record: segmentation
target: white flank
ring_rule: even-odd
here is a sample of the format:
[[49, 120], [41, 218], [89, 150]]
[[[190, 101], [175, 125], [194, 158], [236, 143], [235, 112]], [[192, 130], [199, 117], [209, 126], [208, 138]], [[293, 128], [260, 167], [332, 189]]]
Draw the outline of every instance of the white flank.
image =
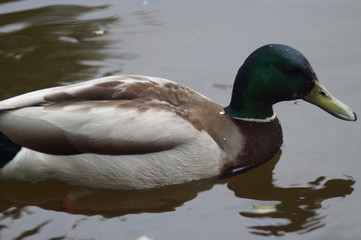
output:
[[159, 187], [167, 185], [184, 183], [193, 180], [197, 180], [211, 177], [219, 175], [221, 164], [219, 160], [223, 154], [219, 149], [216, 143], [212, 142], [208, 134], [202, 131], [195, 140], [170, 150], [149, 154], [114, 156], [106, 155], [86, 154], [66, 156], [60, 156], [44, 154], [24, 148], [20, 151], [16, 157], [0, 171], [0, 177], [6, 179], [20, 181], [29, 181], [34, 182], [54, 179], [66, 182], [75, 185], [106, 189], [141, 189]]
[[[89, 135], [95, 134], [99, 140], [107, 138], [125, 144], [132, 142], [139, 144], [163, 144], [172, 141], [177, 144], [173, 149], [147, 154], [114, 156], [108, 155], [86, 154], [63, 156], [44, 154], [29, 149], [23, 148], [14, 159], [1, 170], [0, 177], [7, 179], [22, 181], [39, 181], [54, 179], [67, 182], [71, 184], [83, 186], [91, 186], [97, 188], [122, 189], [133, 189], [152, 188], [167, 185], [183, 183], [188, 181], [212, 177], [220, 174], [221, 160], [224, 156], [224, 152], [220, 150], [217, 144], [206, 132], [197, 130], [188, 122], [180, 118], [176, 114], [164, 111], [155, 113], [152, 109], [140, 114], [135, 111], [128, 111], [116, 125], [113, 117], [105, 114], [103, 119], [97, 119], [92, 118], [100, 115], [84, 115], [93, 119], [88, 123], [81, 121], [79, 126], [65, 121], [65, 117], [55, 116], [43, 116], [48, 122], [57, 118], [56, 127], [67, 126], [67, 131], [75, 131], [79, 134], [87, 133]], [[133, 121], [128, 120], [136, 115], [138, 117]], [[109, 132], [110, 124], [114, 128]], [[146, 124], [141, 126], [138, 124]]]

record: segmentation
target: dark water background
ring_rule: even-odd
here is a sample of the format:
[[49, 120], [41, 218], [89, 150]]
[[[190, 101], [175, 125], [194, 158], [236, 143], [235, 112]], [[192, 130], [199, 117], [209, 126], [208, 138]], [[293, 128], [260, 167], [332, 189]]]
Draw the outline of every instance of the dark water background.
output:
[[[0, 98], [5, 98], [36, 89], [82, 81], [114, 74], [139, 74], [163, 77], [182, 83], [223, 104], [228, 103], [235, 73], [246, 57], [255, 49], [267, 43], [285, 43], [298, 49], [309, 59], [320, 79], [334, 95], [348, 104], [361, 115], [361, 76], [361, 2], [354, 0], [340, 1], [312, 0], [300, 1], [258, 0], [254, 1], [174, 0], [145, 1], [129, 0], [86, 1], [80, 2], [61, 0], [0, 1]], [[263, 166], [241, 175], [219, 181], [204, 181], [162, 189], [137, 192], [105, 192], [79, 199], [74, 205], [75, 215], [61, 212], [59, 202], [67, 193], [84, 191], [59, 183], [43, 183], [39, 184], [0, 182], [0, 239], [8, 240], [31, 239], [139, 239], [142, 235], [155, 240], [170, 239], [278, 239], [281, 235], [285, 239], [360, 239], [361, 165], [361, 124], [341, 121], [306, 103], [295, 104], [288, 102], [279, 104], [274, 108], [282, 122], [285, 138], [285, 142], [278, 156]]]

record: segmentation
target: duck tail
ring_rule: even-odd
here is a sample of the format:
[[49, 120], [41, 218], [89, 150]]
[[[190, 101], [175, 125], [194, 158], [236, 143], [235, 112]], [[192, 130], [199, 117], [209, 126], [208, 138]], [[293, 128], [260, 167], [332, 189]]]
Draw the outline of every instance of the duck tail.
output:
[[0, 169], [4, 167], [7, 163], [11, 161], [21, 149], [22, 147], [11, 141], [4, 133], [0, 132]]

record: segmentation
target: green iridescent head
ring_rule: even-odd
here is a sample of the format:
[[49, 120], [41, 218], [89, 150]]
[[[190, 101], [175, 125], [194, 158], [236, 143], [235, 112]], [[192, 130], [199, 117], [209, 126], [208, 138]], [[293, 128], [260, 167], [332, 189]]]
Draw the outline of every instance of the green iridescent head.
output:
[[333, 97], [327, 90], [318, 80], [316, 75], [307, 59], [297, 50], [288, 46], [279, 44], [269, 44], [254, 51], [245, 61], [238, 72], [234, 83], [231, 102], [229, 106], [224, 109], [226, 114], [238, 119], [265, 120], [273, 116], [273, 104], [282, 101], [301, 99], [305, 100], [320, 107], [335, 116], [342, 119], [352, 121], [356, 121], [356, 114], [347, 106]]

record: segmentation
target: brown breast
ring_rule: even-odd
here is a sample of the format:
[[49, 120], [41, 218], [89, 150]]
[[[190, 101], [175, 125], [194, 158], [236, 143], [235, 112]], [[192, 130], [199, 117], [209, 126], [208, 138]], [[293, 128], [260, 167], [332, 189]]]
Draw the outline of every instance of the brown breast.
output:
[[244, 171], [257, 166], [271, 159], [277, 152], [281, 146], [283, 142], [282, 131], [281, 126], [279, 120], [276, 118], [270, 122], [250, 122], [241, 120], [233, 119], [234, 122], [238, 127], [240, 133], [244, 138], [244, 144], [239, 154], [233, 159], [229, 159], [226, 161], [222, 170], [222, 176], [226, 176], [232, 174]]

